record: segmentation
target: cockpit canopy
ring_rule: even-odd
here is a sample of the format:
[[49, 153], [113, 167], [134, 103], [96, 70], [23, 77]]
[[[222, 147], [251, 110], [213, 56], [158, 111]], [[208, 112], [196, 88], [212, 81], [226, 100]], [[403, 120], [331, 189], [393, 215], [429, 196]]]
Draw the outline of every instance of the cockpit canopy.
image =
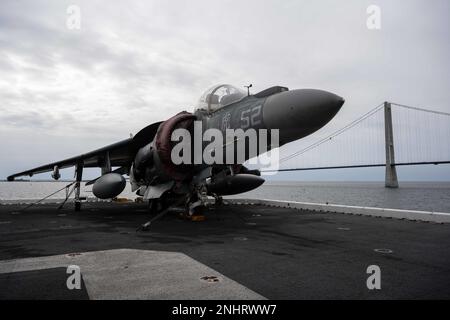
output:
[[242, 99], [247, 95], [245, 91], [237, 88], [231, 85], [226, 84], [216, 85], [210, 88], [201, 96], [195, 110], [201, 109], [209, 112], [213, 112], [225, 106], [236, 102]]

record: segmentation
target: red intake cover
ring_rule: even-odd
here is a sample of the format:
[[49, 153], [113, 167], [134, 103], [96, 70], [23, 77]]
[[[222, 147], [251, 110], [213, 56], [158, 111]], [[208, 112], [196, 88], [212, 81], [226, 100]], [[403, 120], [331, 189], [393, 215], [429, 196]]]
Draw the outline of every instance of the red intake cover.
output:
[[171, 152], [175, 142], [171, 142], [171, 135], [174, 130], [178, 128], [183, 128], [189, 130], [193, 122], [196, 118], [193, 114], [183, 111], [163, 122], [158, 129], [156, 136], [156, 147], [164, 172], [177, 181], [184, 180], [188, 176], [189, 172], [184, 164], [178, 165], [173, 164], [171, 157]]

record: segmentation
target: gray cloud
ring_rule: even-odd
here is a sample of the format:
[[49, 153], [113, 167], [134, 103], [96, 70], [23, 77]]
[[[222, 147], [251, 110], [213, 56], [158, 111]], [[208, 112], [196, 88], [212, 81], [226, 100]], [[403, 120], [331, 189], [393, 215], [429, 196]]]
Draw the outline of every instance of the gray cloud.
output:
[[[106, 1], [17, 1], [7, 0], [0, 3], [0, 114], [2, 141], [0, 147], [10, 157], [3, 157], [0, 177], [22, 168], [15, 162], [17, 157], [32, 157], [29, 137], [38, 132], [47, 140], [36, 142], [46, 156], [41, 161], [66, 157], [122, 139], [150, 123], [164, 119], [181, 110], [190, 110], [204, 89], [215, 83], [254, 84], [254, 92], [278, 84], [292, 88], [313, 87], [332, 91], [346, 97], [346, 105], [333, 122], [310, 139], [314, 140], [349, 122], [384, 100], [394, 100], [408, 104], [432, 107], [437, 110], [450, 111], [449, 25], [449, 1], [376, 1], [382, 10], [382, 30], [373, 32], [366, 28], [366, 8], [372, 1], [244, 1], [138, 1], [113, 3]], [[75, 3], [81, 7], [81, 30], [66, 29], [67, 6]], [[308, 139], [287, 146], [283, 152], [287, 154], [307, 143]], [[26, 167], [35, 164], [32, 160], [20, 164]], [[17, 144], [5, 143], [13, 136]]]

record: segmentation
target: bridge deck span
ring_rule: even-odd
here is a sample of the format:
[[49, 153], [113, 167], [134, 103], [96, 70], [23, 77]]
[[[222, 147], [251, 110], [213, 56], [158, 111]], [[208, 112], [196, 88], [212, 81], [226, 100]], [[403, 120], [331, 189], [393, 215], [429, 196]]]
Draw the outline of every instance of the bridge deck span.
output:
[[[315, 167], [293, 168], [273, 170], [260, 170], [263, 172], [273, 172], [296, 171], [316, 170], [337, 169], [360, 168], [381, 167], [385, 167], [386, 165], [384, 162], [379, 164], [369, 164], [351, 165], [333, 166]], [[423, 165], [433, 165], [446, 164], [450, 164], [450, 161], [435, 161], [431, 162], [412, 162], [396, 163], [392, 166], [402, 166]]]

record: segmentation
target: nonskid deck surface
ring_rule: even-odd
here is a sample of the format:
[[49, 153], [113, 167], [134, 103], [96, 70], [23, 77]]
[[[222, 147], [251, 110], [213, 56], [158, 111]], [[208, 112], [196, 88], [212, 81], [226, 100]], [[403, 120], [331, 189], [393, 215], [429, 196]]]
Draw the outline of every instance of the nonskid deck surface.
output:
[[[272, 207], [240, 205], [226, 205], [207, 211], [205, 221], [193, 222], [181, 219], [174, 212], [153, 223], [148, 232], [136, 232], [136, 228], [149, 219], [145, 204], [125, 203], [86, 203], [82, 212], [75, 212], [69, 207], [58, 211], [55, 204], [38, 205], [21, 212], [20, 205], [0, 205], [0, 299], [18, 298], [105, 299], [113, 298], [176, 299], [263, 299], [331, 299], [450, 298], [450, 253], [447, 246], [450, 241], [450, 225], [330, 213], [324, 213]], [[77, 293], [65, 289], [66, 267], [70, 264], [80, 265], [83, 290]], [[366, 282], [369, 276], [366, 272], [369, 265], [378, 265], [381, 271], [381, 290], [368, 290]], [[47, 288], [40, 291], [36, 287]]]

